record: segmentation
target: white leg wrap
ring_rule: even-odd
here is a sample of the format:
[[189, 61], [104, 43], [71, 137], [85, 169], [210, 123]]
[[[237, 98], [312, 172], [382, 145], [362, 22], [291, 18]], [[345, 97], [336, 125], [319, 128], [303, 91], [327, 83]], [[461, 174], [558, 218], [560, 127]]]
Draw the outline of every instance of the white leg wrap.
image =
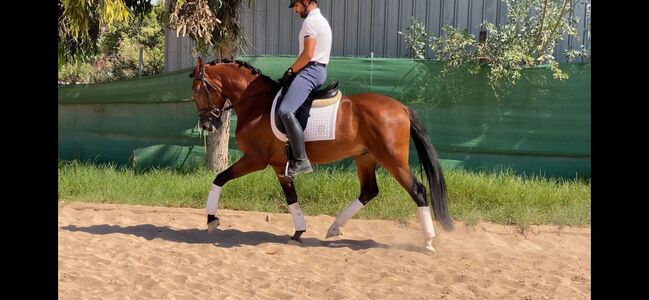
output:
[[349, 204], [342, 212], [337, 215], [336, 219], [329, 228], [325, 238], [333, 237], [341, 235], [342, 233], [339, 227], [344, 226], [356, 213], [361, 210], [364, 206], [357, 198]]
[[294, 220], [295, 230], [298, 231], [306, 230], [306, 225], [304, 216], [300, 207], [299, 203], [296, 202], [296, 203], [289, 205], [289, 208]]
[[422, 228], [422, 229], [425, 239], [429, 240], [433, 238], [435, 234], [432, 221], [430, 209], [427, 205], [426, 207], [418, 207], [418, 215]]
[[214, 184], [213, 184], [211, 189], [208, 195], [208, 199], [206, 207], [206, 211], [208, 215], [216, 215], [217, 210], [220, 196], [221, 187]]
[[338, 214], [335, 221], [332, 226], [339, 227], [343, 227], [357, 212], [361, 210], [364, 206], [357, 198], [356, 200], [352, 201], [342, 212]]

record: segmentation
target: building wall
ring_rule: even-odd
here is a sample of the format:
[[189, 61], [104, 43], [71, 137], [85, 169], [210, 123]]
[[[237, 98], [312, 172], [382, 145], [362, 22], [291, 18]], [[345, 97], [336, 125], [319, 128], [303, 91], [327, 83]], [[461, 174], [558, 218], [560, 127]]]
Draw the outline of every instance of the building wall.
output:
[[[507, 19], [506, 7], [502, 0], [335, 0], [320, 0], [321, 11], [331, 25], [333, 35], [332, 56], [367, 56], [398, 58], [407, 56], [407, 45], [403, 37], [397, 33], [409, 25], [411, 15], [425, 24], [426, 30], [438, 37], [441, 33], [442, 25], [448, 24], [465, 28], [478, 38], [481, 28], [480, 24], [487, 21], [501, 26]], [[302, 21], [288, 6], [289, 0], [254, 0], [252, 8], [242, 4], [241, 24], [246, 37], [250, 44], [245, 51], [245, 55], [259, 56], [264, 55], [298, 55], [298, 36]], [[191, 54], [192, 44], [191, 39], [184, 37], [176, 37], [175, 31], [167, 30], [165, 40], [165, 66], [167, 72], [192, 67], [196, 58]], [[573, 0], [574, 15], [582, 21], [577, 25], [579, 37], [590, 52], [590, 37], [587, 31], [583, 29], [586, 19], [586, 7], [582, 0]], [[565, 62], [563, 51], [567, 49], [578, 49], [580, 44], [573, 36], [559, 43], [554, 52], [559, 62]], [[429, 48], [426, 57], [434, 58]]]

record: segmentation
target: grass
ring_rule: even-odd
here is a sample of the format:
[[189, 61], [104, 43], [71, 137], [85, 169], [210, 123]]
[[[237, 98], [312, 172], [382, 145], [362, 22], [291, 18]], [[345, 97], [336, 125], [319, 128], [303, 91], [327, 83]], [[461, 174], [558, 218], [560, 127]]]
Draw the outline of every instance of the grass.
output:
[[[457, 169], [445, 171], [448, 193], [450, 214], [456, 220], [462, 220], [471, 225], [483, 221], [505, 224], [517, 224], [523, 229], [535, 224], [550, 224], [574, 226], [590, 226], [591, 182], [583, 179], [559, 180], [539, 177], [523, 178], [510, 171], [495, 173], [475, 173]], [[100, 165], [75, 161], [60, 161], [58, 171], [58, 199], [69, 201], [133, 204], [178, 207], [204, 208], [208, 191], [216, 174], [201, 167], [178, 169], [158, 169], [140, 170], [112, 165]], [[360, 188], [355, 170], [341, 167], [337, 168], [316, 166], [315, 173], [299, 176], [295, 182], [300, 204], [306, 215], [336, 215], [353, 200], [358, 197]], [[228, 182], [222, 189], [220, 208], [239, 210], [289, 213], [288, 208], [276, 177], [271, 169], [265, 169]], [[388, 219], [406, 222], [416, 217], [415, 204], [391, 175], [379, 167], [377, 177], [380, 194], [358, 213], [357, 218], [372, 219]]]

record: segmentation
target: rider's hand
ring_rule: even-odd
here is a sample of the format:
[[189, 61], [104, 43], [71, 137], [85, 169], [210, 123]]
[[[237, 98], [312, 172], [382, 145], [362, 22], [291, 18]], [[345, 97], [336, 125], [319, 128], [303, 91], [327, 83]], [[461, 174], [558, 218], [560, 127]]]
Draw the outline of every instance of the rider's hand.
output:
[[281, 85], [286, 85], [290, 83], [295, 75], [292, 68], [288, 68], [284, 73], [282, 77], [278, 80]]

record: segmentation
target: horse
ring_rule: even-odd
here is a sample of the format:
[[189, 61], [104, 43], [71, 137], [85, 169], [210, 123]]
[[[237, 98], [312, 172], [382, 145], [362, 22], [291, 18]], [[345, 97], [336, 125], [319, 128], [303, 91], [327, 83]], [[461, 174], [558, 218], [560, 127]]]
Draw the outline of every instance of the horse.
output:
[[[418, 215], [424, 238], [424, 248], [431, 253], [435, 251], [431, 243], [435, 233], [427, 200], [426, 188], [411, 171], [408, 163], [410, 138], [412, 138], [428, 181], [433, 212], [435, 217], [447, 231], [453, 230], [453, 222], [448, 212], [446, 183], [436, 152], [421, 120], [411, 108], [388, 96], [376, 93], [362, 93], [341, 97], [336, 114], [335, 140], [306, 141], [307, 158], [314, 164], [323, 164], [351, 157], [354, 161], [360, 183], [360, 195], [338, 214], [329, 228], [325, 239], [341, 235], [341, 229], [353, 216], [378, 195], [379, 191], [376, 180], [376, 169], [378, 164], [382, 165], [408, 193], [417, 206]], [[221, 126], [223, 113], [232, 108], [237, 116], [236, 142], [243, 155], [240, 159], [216, 176], [208, 194], [206, 208], [208, 233], [214, 232], [219, 224], [217, 211], [221, 188], [229, 181], [253, 172], [265, 169], [270, 166], [276, 174], [294, 221], [295, 232], [288, 242], [302, 244], [301, 236], [306, 230], [306, 224], [298, 200], [293, 181], [283, 175], [287, 163], [286, 144], [278, 139], [271, 131], [272, 103], [282, 86], [246, 62], [237, 60], [218, 59], [205, 64], [200, 56], [192, 72], [192, 92], [201, 128], [212, 132]]]

